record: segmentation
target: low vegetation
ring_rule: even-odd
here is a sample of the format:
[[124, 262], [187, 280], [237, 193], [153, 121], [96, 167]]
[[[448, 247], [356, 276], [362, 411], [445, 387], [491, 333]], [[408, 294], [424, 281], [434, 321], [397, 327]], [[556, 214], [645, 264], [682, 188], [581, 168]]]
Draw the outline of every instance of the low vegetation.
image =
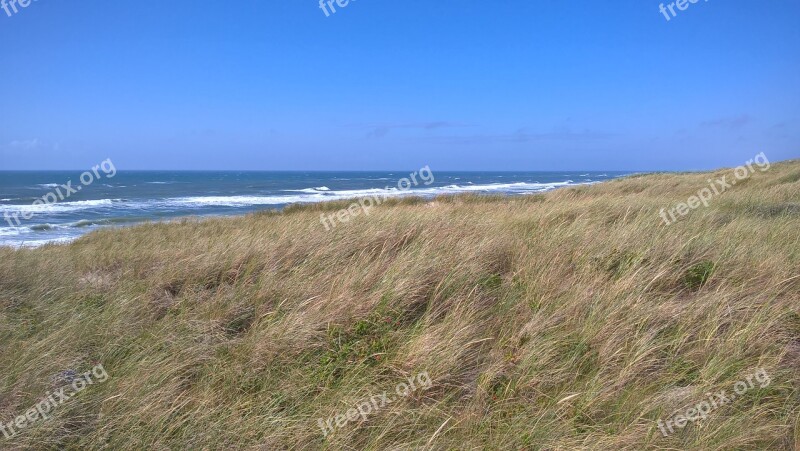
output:
[[[296, 207], [244, 217], [178, 221], [94, 232], [69, 245], [50, 245], [35, 249], [0, 249], [0, 422], [9, 423], [58, 386], [58, 375], [70, 371], [82, 373], [101, 362], [110, 378], [91, 386], [12, 438], [0, 437], [2, 449], [401, 449], [720, 449], [800, 449], [800, 160], [776, 164], [668, 226], [657, 214], [692, 195], [723, 173], [645, 175], [525, 197], [464, 196], [390, 201], [328, 232], [319, 221], [319, 213], [345, 207], [350, 202]], [[656, 425], [744, 379], [762, 368], [772, 381], [709, 413], [707, 417], [665, 436]], [[338, 415], [424, 371], [432, 383], [324, 436], [318, 422]]]

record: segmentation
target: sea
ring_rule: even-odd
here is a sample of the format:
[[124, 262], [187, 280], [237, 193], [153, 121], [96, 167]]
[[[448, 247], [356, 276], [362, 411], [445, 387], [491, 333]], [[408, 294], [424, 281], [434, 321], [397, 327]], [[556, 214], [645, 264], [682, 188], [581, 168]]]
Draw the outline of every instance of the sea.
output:
[[412, 195], [430, 198], [440, 195], [461, 193], [527, 195], [569, 186], [602, 182], [630, 174], [625, 172], [440, 172], [434, 171], [328, 172], [169, 171], [116, 171], [110, 172], [97, 171], [89, 177], [80, 171], [0, 171], [0, 246], [35, 247], [50, 243], [66, 243], [100, 228], [127, 226], [150, 221], [167, 221], [183, 217], [233, 216], [269, 209], [280, 209], [290, 204], [321, 202], [370, 196], [403, 196]]

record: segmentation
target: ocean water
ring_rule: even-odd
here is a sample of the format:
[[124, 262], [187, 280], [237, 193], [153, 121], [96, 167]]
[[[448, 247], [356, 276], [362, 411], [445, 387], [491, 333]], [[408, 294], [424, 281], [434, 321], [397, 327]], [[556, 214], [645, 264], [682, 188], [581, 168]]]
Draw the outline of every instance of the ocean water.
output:
[[[52, 242], [67, 242], [102, 227], [124, 226], [147, 221], [161, 221], [188, 216], [220, 216], [239, 215], [265, 209], [279, 209], [289, 204], [318, 202], [376, 195], [400, 196], [409, 195], [432, 197], [442, 194], [473, 193], [521, 195], [543, 192], [565, 186], [600, 182], [628, 174], [620, 172], [439, 172], [433, 169], [433, 183], [426, 184], [431, 178], [416, 176], [417, 184], [408, 189], [398, 189], [398, 184], [413, 171], [370, 172], [251, 172], [229, 171], [118, 171], [112, 176], [100, 171], [93, 181], [85, 185], [78, 179], [82, 171], [0, 171], [0, 246], [37, 246]], [[56, 202], [33, 204], [44, 196]], [[71, 190], [61, 187], [71, 181]], [[19, 223], [12, 217], [16, 212]]]

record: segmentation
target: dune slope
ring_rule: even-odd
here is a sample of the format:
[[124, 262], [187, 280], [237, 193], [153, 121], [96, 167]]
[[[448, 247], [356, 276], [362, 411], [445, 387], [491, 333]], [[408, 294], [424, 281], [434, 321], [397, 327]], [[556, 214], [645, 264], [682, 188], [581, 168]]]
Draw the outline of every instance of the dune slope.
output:
[[[393, 200], [327, 232], [318, 217], [347, 206], [349, 202], [299, 207], [236, 218], [196, 220], [97, 231], [67, 246], [0, 250], [0, 422], [8, 425], [72, 378], [101, 364], [109, 378], [91, 385], [7, 438], [0, 431], [0, 448], [29, 449], [800, 449], [800, 160], [759, 171], [667, 226], [658, 211], [674, 207], [732, 170], [711, 173], [646, 175], [526, 197], [444, 197], [428, 203], [417, 199]], [[700, 417], [679, 426], [682, 412], [709, 399], [719, 401]], [[737, 394], [725, 404], [718, 393]]]

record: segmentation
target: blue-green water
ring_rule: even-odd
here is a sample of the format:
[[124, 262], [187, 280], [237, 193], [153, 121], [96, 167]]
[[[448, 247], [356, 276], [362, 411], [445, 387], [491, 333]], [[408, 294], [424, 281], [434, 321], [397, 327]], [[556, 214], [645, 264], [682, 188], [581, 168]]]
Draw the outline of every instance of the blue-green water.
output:
[[[35, 246], [50, 242], [66, 242], [98, 228], [164, 220], [184, 216], [237, 215], [264, 209], [280, 208], [288, 204], [326, 201], [377, 195], [397, 196], [410, 194], [431, 197], [438, 195], [469, 192], [520, 195], [541, 192], [569, 185], [598, 182], [628, 174], [620, 172], [438, 172], [433, 168], [432, 177], [426, 172], [416, 175], [416, 186], [411, 180], [411, 171], [371, 172], [235, 172], [141, 171], [97, 171], [88, 185], [80, 181], [81, 171], [0, 172], [0, 213], [4, 214], [0, 227], [0, 245], [21, 246]], [[45, 195], [50, 202], [32, 204]]]

